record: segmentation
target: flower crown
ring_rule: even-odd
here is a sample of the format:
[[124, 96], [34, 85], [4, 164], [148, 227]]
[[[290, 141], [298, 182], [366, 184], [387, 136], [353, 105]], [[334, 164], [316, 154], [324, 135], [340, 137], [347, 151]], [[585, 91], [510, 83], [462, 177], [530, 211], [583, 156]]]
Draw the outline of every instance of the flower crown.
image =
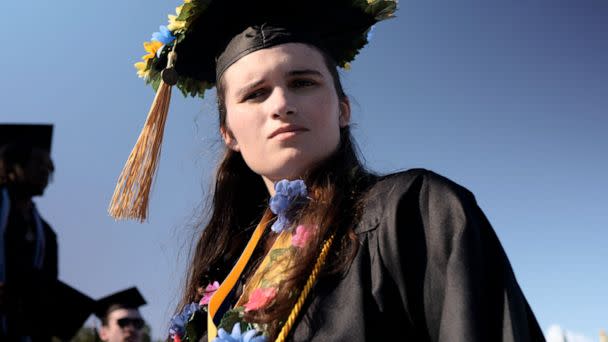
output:
[[[147, 84], [151, 84], [156, 92], [161, 80], [161, 74], [159, 70], [153, 66], [158, 63], [162, 53], [167, 54], [170, 49], [176, 44], [182, 41], [186, 35], [190, 26], [205, 9], [212, 0], [184, 0], [184, 3], [175, 9], [175, 14], [168, 14], [168, 24], [159, 26], [159, 32], [153, 32], [151, 41], [142, 43], [147, 54], [141, 57], [142, 61], [136, 62], [134, 65], [137, 70], [137, 75], [145, 80]], [[206, 89], [210, 89], [214, 85], [187, 77], [180, 76], [177, 85], [184, 95], [198, 96], [202, 97]]]

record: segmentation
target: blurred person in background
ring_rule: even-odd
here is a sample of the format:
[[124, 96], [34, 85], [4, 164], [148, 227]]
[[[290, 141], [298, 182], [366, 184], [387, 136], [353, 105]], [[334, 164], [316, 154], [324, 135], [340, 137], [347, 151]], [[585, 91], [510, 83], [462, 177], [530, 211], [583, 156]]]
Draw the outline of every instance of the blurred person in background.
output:
[[50, 156], [53, 125], [3, 124], [0, 128], [0, 307], [0, 340], [17, 340], [48, 341], [51, 337], [50, 327], [45, 322], [44, 311], [37, 308], [44, 298], [49, 296], [50, 287], [46, 286], [56, 280], [58, 275], [58, 251], [56, 235], [48, 223], [40, 216], [32, 198], [43, 194], [54, 171], [54, 166]]
[[92, 311], [94, 300], [58, 280], [58, 248], [56, 234], [50, 226], [40, 215], [32, 198], [38, 196], [42, 196], [54, 172], [54, 165], [50, 156], [53, 125], [23, 124], [0, 124], [0, 341], [51, 341], [53, 336], [68, 341], [82, 325]]
[[147, 303], [137, 288], [133, 287], [128, 289], [118, 292], [98, 300], [96, 305], [95, 314], [101, 321], [101, 326], [98, 332], [99, 338], [105, 342], [142, 342], [145, 334], [144, 331], [145, 322], [140, 313], [138, 308]]

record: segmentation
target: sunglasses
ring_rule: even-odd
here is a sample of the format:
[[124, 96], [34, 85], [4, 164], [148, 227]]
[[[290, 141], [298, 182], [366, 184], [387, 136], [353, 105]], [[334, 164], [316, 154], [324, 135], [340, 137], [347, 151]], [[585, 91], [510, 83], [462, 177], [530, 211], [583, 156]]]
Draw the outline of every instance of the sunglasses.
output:
[[117, 323], [120, 328], [124, 328], [129, 325], [133, 326], [134, 328], [138, 330], [142, 329], [145, 323], [143, 319], [139, 318], [122, 318], [117, 320]]

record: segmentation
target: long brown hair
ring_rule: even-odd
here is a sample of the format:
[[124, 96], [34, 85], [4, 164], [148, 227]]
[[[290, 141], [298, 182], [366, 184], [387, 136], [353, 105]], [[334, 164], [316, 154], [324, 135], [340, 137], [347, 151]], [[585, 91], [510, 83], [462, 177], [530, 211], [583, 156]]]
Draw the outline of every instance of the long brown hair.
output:
[[[312, 241], [299, 252], [297, 265], [289, 270], [272, 305], [263, 310], [247, 313], [245, 319], [250, 322], [267, 323], [271, 339], [275, 337], [293, 305], [293, 297], [289, 290], [301, 288], [312, 268], [324, 241], [332, 234], [336, 236], [331, 256], [321, 275], [328, 276], [342, 271], [349, 265], [357, 250], [357, 242], [353, 229], [359, 214], [358, 202], [372, 176], [362, 167], [349, 127], [340, 128], [340, 142], [335, 152], [303, 177], [309, 190], [309, 195], [312, 199], [300, 212], [298, 222], [315, 223], [319, 228]], [[185, 289], [178, 310], [188, 303], [200, 300], [204, 286], [216, 280], [221, 281], [225, 278], [243, 249], [252, 231], [268, 207], [268, 191], [262, 179], [247, 166], [240, 153], [226, 148], [217, 170], [209, 220], [203, 228], [197, 243], [188, 272]], [[334, 83], [334, 87], [341, 102], [347, 101], [335, 63], [328, 54], [320, 50]], [[222, 82], [217, 83], [217, 93], [220, 127], [226, 127], [226, 109]], [[271, 246], [267, 242], [266, 249]]]

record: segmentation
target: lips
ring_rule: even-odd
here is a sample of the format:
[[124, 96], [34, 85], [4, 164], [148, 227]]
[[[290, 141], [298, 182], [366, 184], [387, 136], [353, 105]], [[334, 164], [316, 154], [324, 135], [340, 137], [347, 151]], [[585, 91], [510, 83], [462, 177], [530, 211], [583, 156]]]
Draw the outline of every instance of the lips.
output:
[[308, 131], [308, 129], [304, 127], [297, 125], [286, 125], [281, 127], [280, 127], [272, 132], [268, 137], [268, 139], [271, 139], [276, 136], [283, 133], [291, 133]]

